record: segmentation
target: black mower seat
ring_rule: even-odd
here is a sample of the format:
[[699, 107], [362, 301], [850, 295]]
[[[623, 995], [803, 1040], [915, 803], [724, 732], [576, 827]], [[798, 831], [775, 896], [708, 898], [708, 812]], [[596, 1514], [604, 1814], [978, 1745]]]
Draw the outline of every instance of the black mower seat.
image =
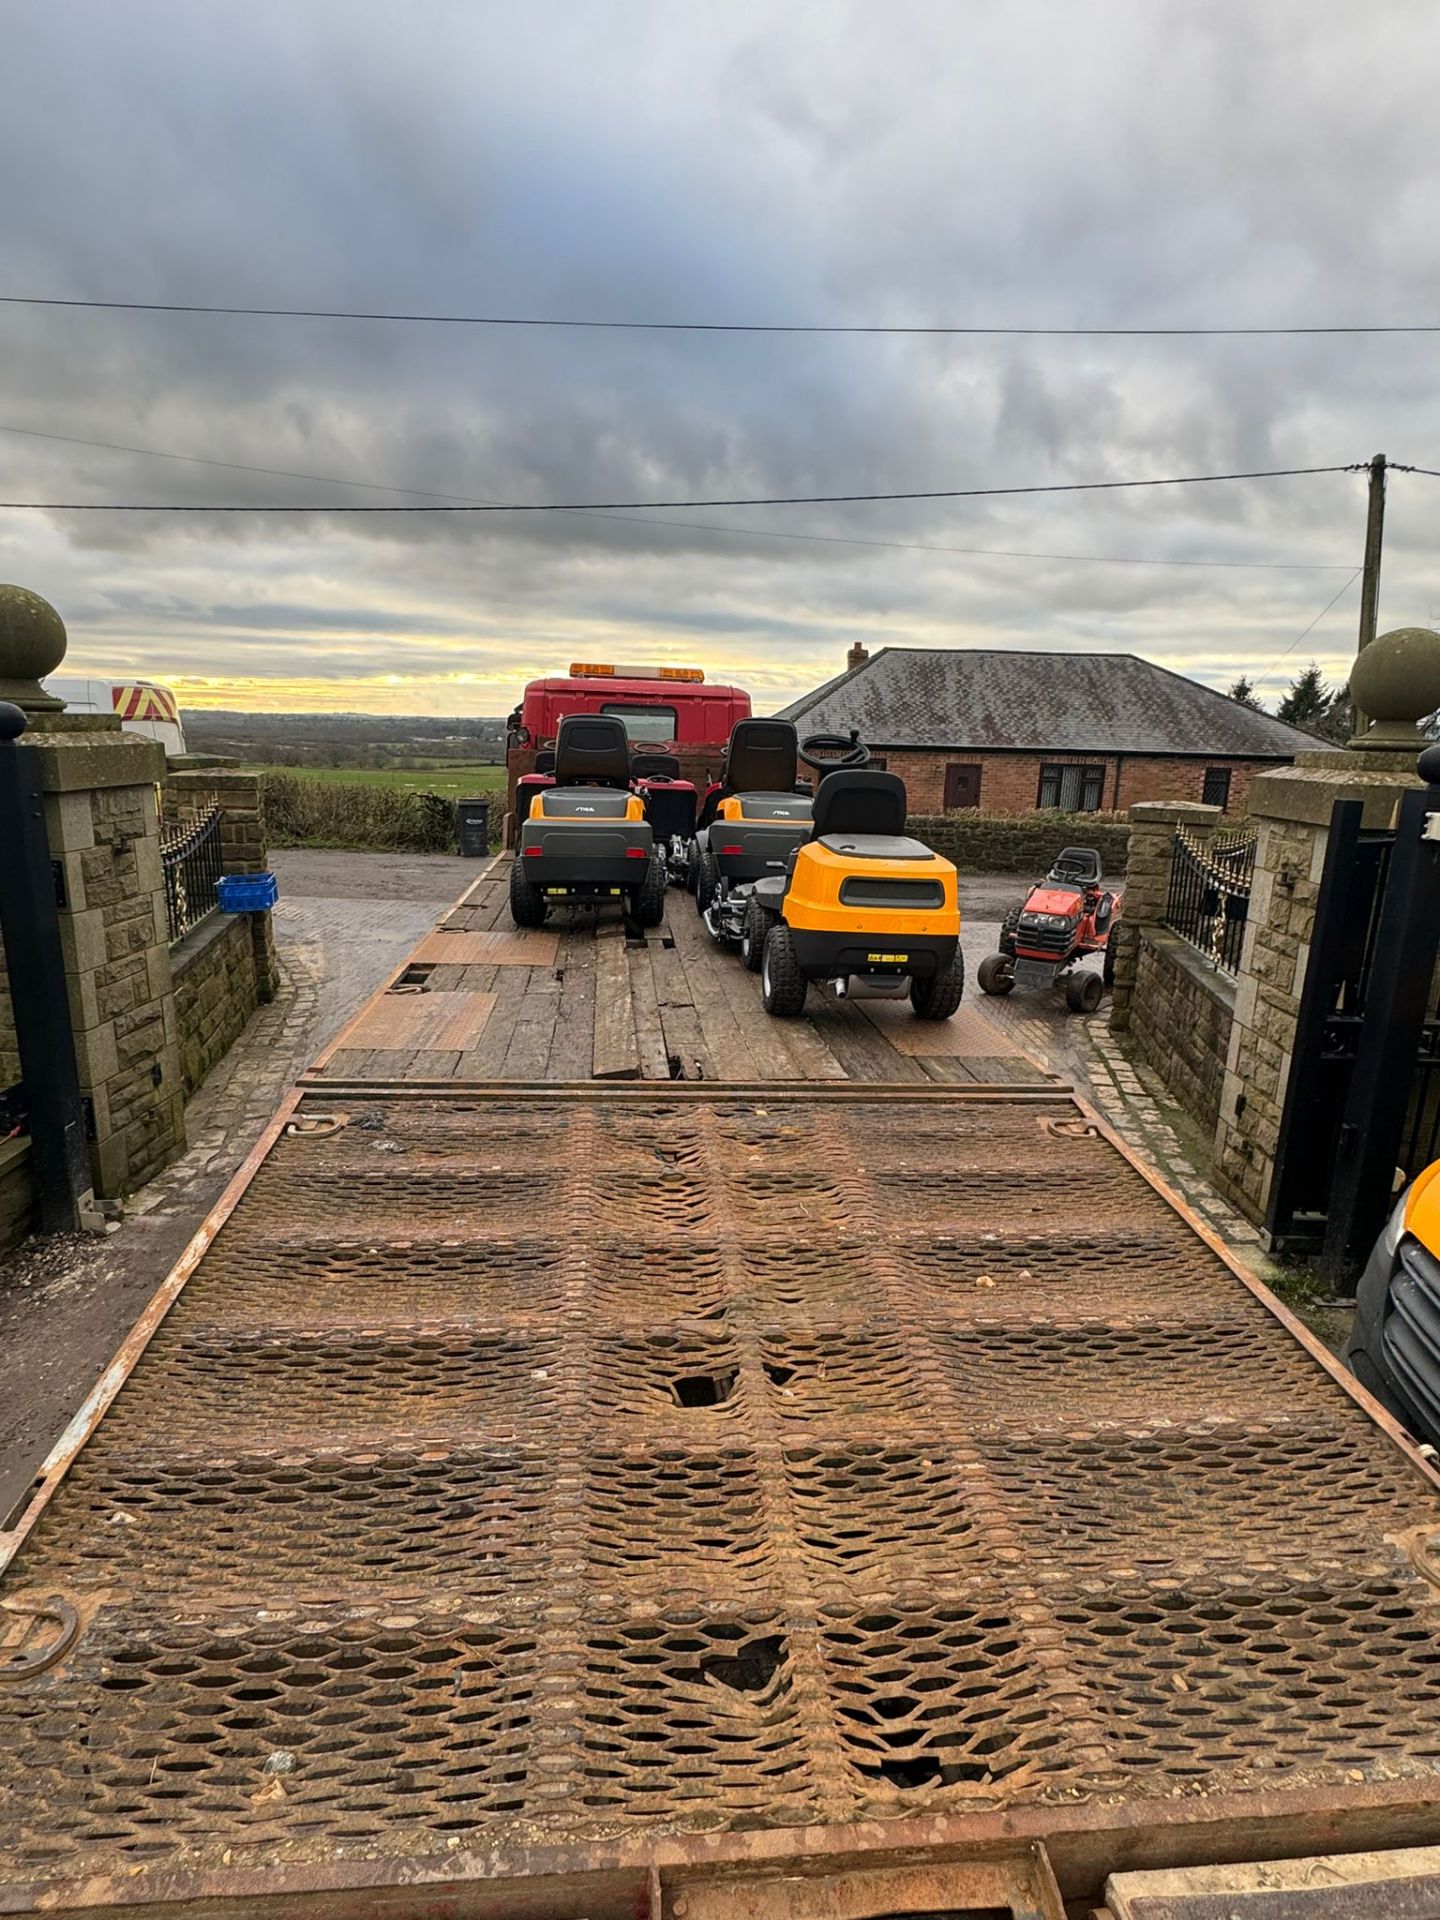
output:
[[904, 838], [907, 802], [905, 785], [898, 775], [884, 770], [839, 770], [824, 777], [814, 798], [812, 839], [828, 843], [830, 836]]
[[903, 834], [831, 833], [818, 836], [820, 845], [832, 852], [870, 859], [929, 860], [933, 858], [931, 849]]
[[634, 779], [654, 779], [679, 780], [682, 776], [680, 759], [675, 755], [647, 750], [633, 754], [631, 764], [631, 772]]
[[630, 796], [625, 790], [587, 785], [543, 788], [538, 795], [539, 806], [532, 806], [531, 818], [572, 818], [625, 819]]
[[783, 793], [794, 788], [798, 770], [798, 734], [793, 722], [751, 718], [739, 721], [732, 728], [725, 755], [720, 785], [725, 793]]
[[556, 739], [554, 773], [557, 784], [564, 786], [598, 786], [626, 789], [630, 781], [630, 755], [628, 739], [623, 723], [614, 716], [570, 715], [561, 720]]
[[1047, 877], [1058, 881], [1098, 886], [1102, 877], [1102, 867], [1099, 853], [1095, 849], [1071, 847], [1062, 849], [1056, 858]]

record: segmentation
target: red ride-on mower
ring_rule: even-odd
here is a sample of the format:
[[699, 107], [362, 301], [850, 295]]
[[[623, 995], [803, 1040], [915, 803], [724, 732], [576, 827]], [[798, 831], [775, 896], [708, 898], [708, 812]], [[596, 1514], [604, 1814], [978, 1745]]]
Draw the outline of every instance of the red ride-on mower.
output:
[[[982, 992], [996, 997], [1008, 994], [1018, 985], [1029, 988], [1051, 987], [1064, 975], [1065, 998], [1070, 1011], [1092, 1013], [1098, 1008], [1105, 988], [1114, 984], [1113, 936], [1120, 919], [1121, 897], [1103, 887], [1100, 854], [1090, 848], [1066, 848], [1060, 853], [1046, 878], [1033, 886], [1023, 906], [1003, 923], [999, 951], [981, 962], [977, 978]], [[1070, 971], [1085, 955], [1103, 954], [1102, 971]]]

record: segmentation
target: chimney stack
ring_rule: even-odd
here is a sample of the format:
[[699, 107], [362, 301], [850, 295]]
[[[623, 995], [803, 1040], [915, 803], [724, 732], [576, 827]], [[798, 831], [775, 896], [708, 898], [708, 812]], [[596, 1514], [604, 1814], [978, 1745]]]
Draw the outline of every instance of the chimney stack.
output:
[[858, 641], [850, 647], [847, 656], [847, 672], [853, 672], [866, 664], [870, 657], [868, 650]]

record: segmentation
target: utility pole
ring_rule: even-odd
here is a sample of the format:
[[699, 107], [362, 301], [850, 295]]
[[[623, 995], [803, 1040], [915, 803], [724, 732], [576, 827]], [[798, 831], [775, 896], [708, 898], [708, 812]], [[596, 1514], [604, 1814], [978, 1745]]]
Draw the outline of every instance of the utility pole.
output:
[[[1357, 652], [1363, 651], [1376, 637], [1381, 560], [1382, 554], [1387, 460], [1385, 454], [1376, 454], [1369, 464], [1369, 496]], [[1368, 719], [1356, 709], [1353, 726], [1357, 735], [1364, 729]]]

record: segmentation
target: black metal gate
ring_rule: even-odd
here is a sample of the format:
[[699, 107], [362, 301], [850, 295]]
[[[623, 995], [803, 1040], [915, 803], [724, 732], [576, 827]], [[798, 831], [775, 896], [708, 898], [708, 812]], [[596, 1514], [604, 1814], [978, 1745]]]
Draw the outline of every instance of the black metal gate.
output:
[[1398, 1172], [1408, 1179], [1435, 1158], [1440, 1147], [1440, 1001], [1437, 997], [1436, 960], [1440, 945], [1440, 840], [1428, 838], [1427, 821], [1440, 818], [1440, 784], [1404, 795], [1394, 829], [1366, 829], [1361, 801], [1336, 802], [1332, 817], [1283, 1110], [1266, 1223], [1277, 1249], [1322, 1249], [1325, 1268], [1335, 1277], [1367, 1252], [1387, 1213]]

